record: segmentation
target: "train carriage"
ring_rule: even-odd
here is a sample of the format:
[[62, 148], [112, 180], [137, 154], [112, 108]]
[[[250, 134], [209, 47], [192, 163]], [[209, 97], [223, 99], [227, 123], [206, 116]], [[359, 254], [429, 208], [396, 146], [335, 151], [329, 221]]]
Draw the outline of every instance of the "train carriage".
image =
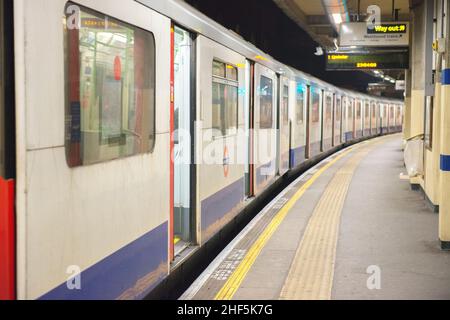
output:
[[[36, 0], [32, 1], [15, 1], [16, 72], [16, 88], [17, 132], [24, 132], [16, 139], [18, 152], [16, 213], [18, 233], [17, 244], [17, 297], [30, 299], [92, 299], [141, 298], [169, 273], [168, 247], [170, 202], [170, 151], [169, 117], [170, 93], [170, 19], [133, 1], [106, 0], [69, 2]], [[81, 277], [86, 279], [82, 290], [69, 290], [66, 283], [70, 272], [78, 269], [82, 271]], [[135, 287], [142, 281], [149, 283], [142, 288]], [[65, 13], [64, 26], [60, 18]]]
[[402, 103], [340, 89], [282, 64], [179, 0], [78, 0], [74, 2], [63, 0], [13, 0], [5, 0], [0, 3], [0, 50], [1, 54], [0, 119], [0, 228], [0, 299], [142, 299], [160, 285], [191, 256], [203, 248], [253, 201], [259, 201], [264, 191], [273, 191], [274, 182], [335, 147], [362, 139], [376, 135], [365, 101], [381, 102], [383, 133], [399, 131], [403, 120]]

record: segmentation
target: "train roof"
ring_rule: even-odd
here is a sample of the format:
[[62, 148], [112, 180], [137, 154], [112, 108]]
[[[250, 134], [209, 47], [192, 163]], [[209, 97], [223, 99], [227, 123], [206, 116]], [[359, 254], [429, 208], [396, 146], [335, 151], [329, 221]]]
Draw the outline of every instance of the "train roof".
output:
[[403, 103], [401, 100], [375, 96], [337, 87], [313, 76], [286, 65], [278, 61], [249, 42], [233, 31], [226, 28], [197, 10], [183, 1], [179, 0], [135, 0], [147, 7], [148, 7], [173, 20], [183, 27], [191, 31], [195, 32], [223, 45], [247, 58], [265, 66], [271, 69], [279, 74], [284, 75], [292, 79], [297, 79], [309, 84], [313, 84], [344, 94], [356, 96], [362, 99], [376, 99], [388, 102]]

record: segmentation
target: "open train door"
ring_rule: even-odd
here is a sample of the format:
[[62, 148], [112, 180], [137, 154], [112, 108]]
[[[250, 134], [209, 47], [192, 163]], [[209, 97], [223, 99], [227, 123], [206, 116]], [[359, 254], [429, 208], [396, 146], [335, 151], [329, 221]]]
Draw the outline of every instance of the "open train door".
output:
[[289, 169], [290, 147], [290, 129], [289, 114], [290, 80], [283, 76], [279, 76], [279, 87], [278, 104], [279, 108], [278, 115], [278, 140], [277, 145], [278, 149], [277, 170], [280, 176], [283, 176]]
[[245, 72], [246, 72], [245, 78], [246, 88], [250, 88], [244, 93], [246, 94], [245, 101], [246, 104], [245, 109], [245, 126], [247, 133], [247, 148], [245, 181], [246, 189], [246, 198], [251, 198], [255, 195], [254, 184], [255, 180], [254, 169], [254, 137], [255, 119], [254, 110], [255, 88], [255, 63], [247, 59], [246, 64]]
[[170, 246], [172, 260], [192, 244], [196, 243], [196, 220], [195, 216], [196, 192], [196, 168], [194, 160], [194, 136], [196, 113], [195, 73], [196, 68], [195, 35], [176, 25], [172, 25], [172, 48], [171, 79], [172, 84], [171, 107], [172, 156], [171, 173], [172, 204]]
[[15, 174], [15, 114], [14, 91], [14, 73], [13, 16], [13, 0], [5, 0], [0, 2], [0, 300], [11, 300], [16, 298], [15, 281], [15, 223], [14, 208], [15, 198], [14, 194], [15, 188], [14, 184]]

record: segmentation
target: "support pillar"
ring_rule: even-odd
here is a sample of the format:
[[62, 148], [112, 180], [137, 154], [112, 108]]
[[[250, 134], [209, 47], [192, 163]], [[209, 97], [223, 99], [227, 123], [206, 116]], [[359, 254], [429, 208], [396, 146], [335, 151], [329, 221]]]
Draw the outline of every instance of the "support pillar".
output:
[[442, 249], [446, 250], [450, 250], [450, 142], [450, 110], [449, 106], [450, 102], [450, 68], [445, 68], [442, 73], [442, 88], [441, 111], [441, 154], [440, 158], [441, 182], [440, 191], [441, 189], [441, 203], [440, 208], [439, 231]]

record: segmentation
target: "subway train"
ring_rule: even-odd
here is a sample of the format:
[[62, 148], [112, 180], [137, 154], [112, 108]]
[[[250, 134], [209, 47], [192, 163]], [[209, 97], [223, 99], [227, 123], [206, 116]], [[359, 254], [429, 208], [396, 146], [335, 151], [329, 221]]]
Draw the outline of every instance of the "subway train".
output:
[[250, 204], [285, 175], [305, 163], [349, 143], [402, 130], [403, 102], [341, 89], [281, 63], [181, 1], [175, 0], [3, 0], [0, 11], [0, 299], [144, 299], [195, 251], [203, 247]]

